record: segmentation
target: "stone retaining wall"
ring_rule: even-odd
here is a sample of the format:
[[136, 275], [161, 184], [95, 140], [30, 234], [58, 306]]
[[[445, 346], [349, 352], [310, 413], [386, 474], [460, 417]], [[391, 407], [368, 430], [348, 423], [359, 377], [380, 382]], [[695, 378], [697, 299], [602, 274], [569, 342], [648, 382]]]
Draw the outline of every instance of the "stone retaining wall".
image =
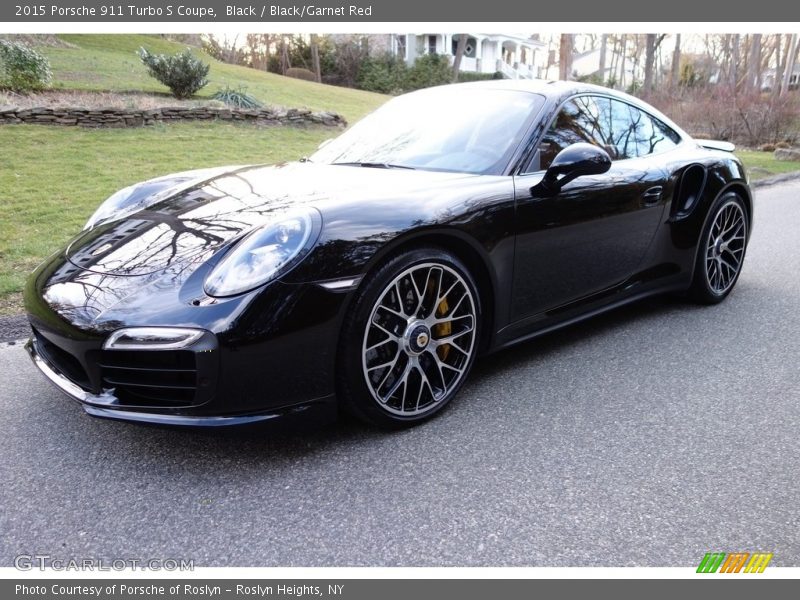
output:
[[4, 107], [0, 106], [0, 125], [20, 123], [92, 127], [112, 127], [116, 128], [145, 126], [160, 122], [171, 122], [189, 120], [209, 120], [216, 119], [240, 122], [249, 122], [261, 125], [307, 125], [346, 126], [346, 120], [336, 113], [311, 111], [302, 109], [263, 108], [259, 109], [240, 109], [205, 107], [167, 107], [149, 110], [106, 108], [96, 109], [74, 108], [32, 108]]

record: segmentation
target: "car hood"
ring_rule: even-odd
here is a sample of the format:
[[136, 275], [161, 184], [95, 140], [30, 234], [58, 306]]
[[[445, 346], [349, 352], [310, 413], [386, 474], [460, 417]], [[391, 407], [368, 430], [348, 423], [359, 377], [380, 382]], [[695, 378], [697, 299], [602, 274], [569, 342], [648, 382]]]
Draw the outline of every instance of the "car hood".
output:
[[325, 204], [379, 201], [451, 184], [453, 180], [476, 176], [467, 174], [298, 163], [288, 163], [274, 166], [237, 167], [189, 185], [183, 184], [173, 193], [155, 194], [151, 203], [144, 202], [141, 209], [120, 219], [102, 223], [76, 237], [66, 251], [67, 258], [75, 267], [97, 273], [124, 276], [140, 276], [164, 271], [177, 266], [204, 261], [222, 245], [253, 228], [266, 223], [288, 209], [301, 205], [312, 204], [324, 213]]

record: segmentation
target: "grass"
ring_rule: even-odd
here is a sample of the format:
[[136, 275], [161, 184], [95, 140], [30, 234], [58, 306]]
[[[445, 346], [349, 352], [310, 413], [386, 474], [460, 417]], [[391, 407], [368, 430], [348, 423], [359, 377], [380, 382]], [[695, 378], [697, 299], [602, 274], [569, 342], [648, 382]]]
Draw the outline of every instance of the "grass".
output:
[[775, 159], [772, 152], [750, 151], [737, 151], [736, 154], [744, 163], [749, 175], [752, 180], [756, 180], [775, 175], [793, 172], [800, 171], [800, 162], [794, 161], [781, 161]]
[[161, 125], [143, 128], [93, 130], [74, 127], [54, 127], [27, 125], [3, 126], [0, 130], [0, 148], [14, 150], [3, 154], [3, 166], [0, 170], [0, 312], [17, 312], [19, 308], [18, 294], [28, 273], [45, 257], [58, 249], [81, 229], [86, 220], [103, 200], [116, 190], [139, 181], [176, 171], [229, 164], [271, 163], [295, 159], [310, 153], [324, 140], [337, 133], [328, 128], [256, 127], [252, 125], [208, 122]]
[[[38, 49], [49, 58], [54, 73], [54, 88], [101, 91], [167, 93], [169, 89], [150, 77], [135, 52], [143, 46], [153, 53], [174, 53], [184, 50], [187, 46], [155, 36], [143, 35], [86, 35], [58, 35], [75, 48], [43, 47]], [[219, 89], [228, 85], [232, 88], [246, 87], [249, 94], [266, 104], [337, 112], [351, 122], [380, 106], [388, 98], [380, 94], [304, 81], [218, 61], [198, 49], [193, 49], [194, 53], [210, 64], [209, 84], [198, 92], [199, 97], [209, 99]], [[165, 97], [165, 104], [169, 104], [169, 97]]]

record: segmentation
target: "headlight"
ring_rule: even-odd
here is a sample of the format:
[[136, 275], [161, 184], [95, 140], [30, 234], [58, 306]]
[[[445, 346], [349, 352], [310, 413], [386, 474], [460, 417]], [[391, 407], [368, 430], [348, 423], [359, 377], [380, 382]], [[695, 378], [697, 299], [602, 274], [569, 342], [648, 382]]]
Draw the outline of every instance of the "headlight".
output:
[[322, 220], [319, 212], [311, 208], [283, 214], [279, 219], [256, 229], [242, 238], [216, 266], [206, 278], [204, 288], [208, 296], [221, 297], [236, 295], [253, 289], [287, 272], [301, 261], [316, 243], [321, 227]]

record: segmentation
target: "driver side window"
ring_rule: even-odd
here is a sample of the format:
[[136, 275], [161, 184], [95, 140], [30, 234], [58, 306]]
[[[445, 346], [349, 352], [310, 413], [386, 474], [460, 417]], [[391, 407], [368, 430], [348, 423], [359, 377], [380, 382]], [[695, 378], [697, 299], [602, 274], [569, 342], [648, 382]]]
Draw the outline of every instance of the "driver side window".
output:
[[608, 100], [591, 96], [580, 96], [569, 101], [562, 107], [552, 125], [542, 139], [537, 150], [538, 162], [535, 158], [525, 172], [530, 172], [547, 169], [557, 154], [562, 150], [572, 144], [580, 142], [588, 143], [604, 147], [604, 141], [602, 121], [604, 115], [608, 112], [602, 104]]
[[593, 144], [605, 149], [613, 161], [636, 156], [635, 144], [629, 140], [630, 115], [626, 105], [605, 97], [587, 95], [571, 99], [562, 107], [552, 125], [542, 139], [533, 158], [524, 172], [529, 173], [548, 168], [557, 154], [569, 145], [580, 142]]

